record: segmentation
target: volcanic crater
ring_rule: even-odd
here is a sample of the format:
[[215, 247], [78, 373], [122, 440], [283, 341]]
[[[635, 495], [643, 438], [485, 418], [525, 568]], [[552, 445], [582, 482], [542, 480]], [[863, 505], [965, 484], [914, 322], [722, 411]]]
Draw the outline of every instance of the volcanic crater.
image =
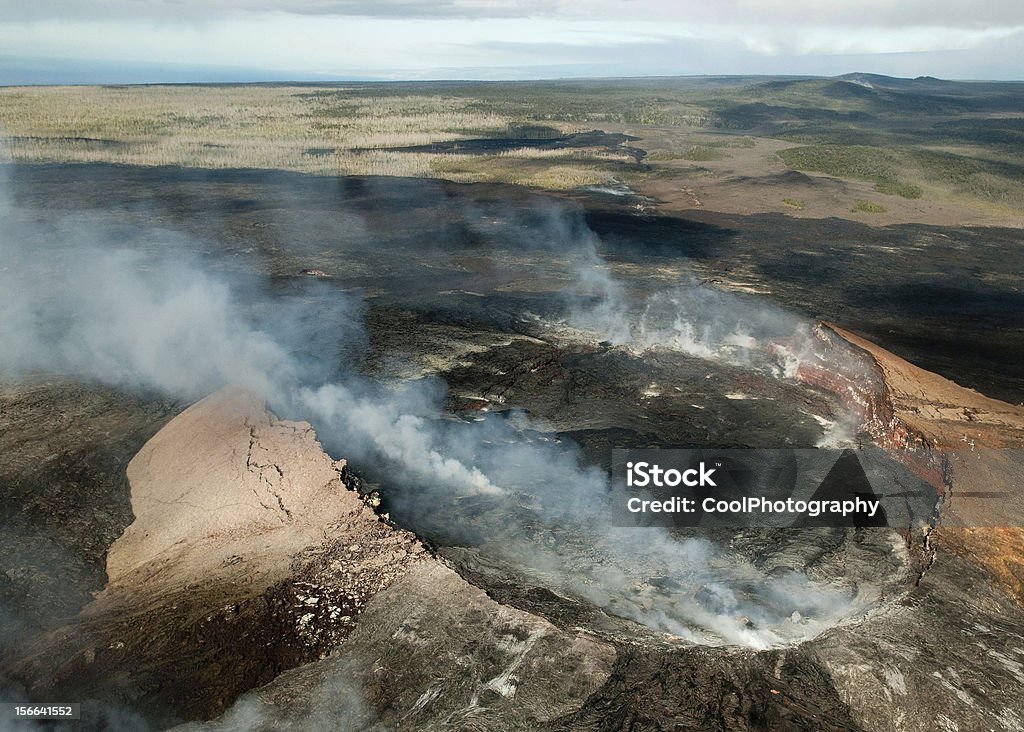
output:
[[[599, 206], [582, 191], [576, 203], [505, 188], [395, 179], [322, 179], [259, 171], [206, 171], [85, 166], [21, 166], [12, 172], [14, 200], [27, 209], [60, 200], [68, 221], [119, 201], [114, 229], [131, 232], [159, 225], [186, 235], [173, 241], [219, 277], [268, 273], [262, 288], [237, 292], [238, 303], [259, 323], [281, 308], [301, 312], [285, 347], [288, 363], [309, 364], [318, 381], [263, 395], [226, 389], [189, 406], [144, 385], [115, 389], [84, 379], [39, 379], [4, 386], [4, 410], [33, 444], [53, 444], [47, 460], [30, 460], [23, 447], [4, 452], [3, 485], [22, 489], [55, 480], [86, 446], [102, 445], [110, 459], [78, 471], [77, 487], [11, 519], [31, 545], [72, 511], [53, 547], [4, 556], [6, 577], [36, 576], [39, 596], [12, 609], [24, 631], [4, 645], [4, 678], [28, 698], [81, 697], [106, 725], [121, 717], [160, 728], [181, 722], [208, 729], [413, 726], [488, 729], [889, 729], [888, 707], [923, 721], [942, 714], [964, 730], [1021, 720], [1019, 665], [1024, 659], [1019, 581], [998, 551], [987, 551], [978, 504], [953, 504], [953, 527], [627, 530], [609, 524], [601, 503], [613, 448], [877, 446], [894, 452], [944, 500], [1000, 471], [1008, 476], [1023, 465], [1015, 448], [982, 469], [958, 452], [963, 445], [1018, 448], [1024, 440], [1024, 411], [947, 381], [866, 340], [925, 307], [898, 279], [892, 260], [913, 261], [912, 251], [866, 255], [873, 241], [920, 242], [956, 250], [979, 233], [790, 220], [767, 239], [765, 217], [713, 216], [678, 221]], [[948, 313], [929, 300], [925, 318], [936, 338], [909, 340], [910, 325], [898, 325], [891, 345], [898, 353], [1004, 396], [1019, 395], [1022, 342], [1008, 337], [999, 369], [946, 347], [968, 317], [954, 300]], [[784, 263], [795, 242], [818, 253], [814, 267]], [[866, 293], [900, 291], [881, 320]], [[972, 267], [999, 269], [992, 248], [978, 247]], [[144, 252], [166, 251], [166, 238], [134, 239]], [[336, 319], [338, 297], [359, 303]], [[954, 675], [970, 654], [976, 675]], [[993, 229], [991, 239], [1011, 239], [1019, 233]], [[51, 262], [59, 283], [63, 252]], [[836, 244], [820, 247], [822, 226]]]

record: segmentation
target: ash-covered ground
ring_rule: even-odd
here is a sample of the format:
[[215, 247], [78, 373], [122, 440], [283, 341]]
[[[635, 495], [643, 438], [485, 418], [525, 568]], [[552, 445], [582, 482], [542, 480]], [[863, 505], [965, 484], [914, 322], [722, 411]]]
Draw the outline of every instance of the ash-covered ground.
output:
[[[254, 171], [204, 171], [88, 165], [8, 169], [4, 283], [15, 295], [5, 312], [3, 487], [7, 492], [5, 575], [6, 674], [12, 693], [37, 697], [70, 689], [142, 726], [216, 717], [247, 691], [296, 666], [261, 698], [294, 714], [294, 728], [330, 725], [330, 678], [354, 728], [381, 726], [578, 729], [887, 729], [880, 702], [902, 710], [902, 729], [927, 729], [939, 708], [955, 729], [1021, 718], [1013, 700], [1024, 620], [1018, 605], [952, 555], [935, 570], [935, 550], [921, 534], [884, 529], [715, 532], [617, 529], [604, 506], [610, 450], [616, 447], [807, 447], [858, 444], [860, 423], [838, 395], [793, 375], [818, 317], [858, 331], [911, 360], [1000, 398], [1021, 400], [1021, 297], [1010, 273], [1022, 271], [1019, 230], [962, 230], [704, 214], [687, 220], [653, 217], [588, 201], [557, 200], [511, 188], [401, 179], [330, 179]], [[279, 417], [310, 421], [328, 454], [349, 460], [341, 480], [391, 522], [430, 543], [438, 565], [348, 587], [344, 624], [332, 610], [288, 614], [335, 581], [331, 563], [357, 561], [366, 548], [350, 542], [304, 556], [294, 576], [234, 606], [235, 627], [214, 612], [200, 630], [170, 613], [145, 614], [167, 597], [157, 576], [109, 587], [96, 603], [108, 550], [139, 510], [124, 474], [125, 462], [183, 406], [232, 381], [261, 392]], [[196, 643], [238, 647], [216, 664], [237, 664], [235, 674], [213, 674], [209, 655], [183, 653], [207, 690], [185, 703], [172, 648]], [[254, 432], [245, 466], [270, 473], [268, 509], [286, 523], [293, 520], [280, 462], [253, 463]], [[1003, 657], [978, 661], [948, 647], [942, 635], [978, 629]], [[256, 706], [224, 719], [236, 728], [284, 724]], [[382, 677], [365, 665], [389, 643], [417, 645], [406, 657], [390, 647]], [[135, 628], [105, 624], [110, 607], [139, 613]], [[322, 634], [281, 630], [289, 620], [324, 627]], [[155, 661], [145, 638], [162, 637], [164, 661]], [[425, 683], [450, 654], [442, 686]], [[559, 675], [567, 664], [586, 670], [569, 683]], [[350, 634], [334, 656], [311, 665]], [[96, 648], [128, 648], [108, 658]], [[190, 618], [205, 613], [181, 600]], [[285, 642], [263, 642], [265, 629]]]

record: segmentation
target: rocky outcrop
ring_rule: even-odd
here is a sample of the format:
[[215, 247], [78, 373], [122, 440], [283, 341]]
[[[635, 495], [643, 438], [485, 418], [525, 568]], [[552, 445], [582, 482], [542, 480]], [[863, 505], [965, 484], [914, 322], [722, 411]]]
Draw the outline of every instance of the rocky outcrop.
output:
[[812, 330], [813, 338], [809, 348], [802, 353], [794, 377], [799, 381], [816, 386], [835, 395], [846, 409], [854, 415], [861, 430], [869, 435], [875, 442], [888, 449], [907, 447], [910, 440], [894, 415], [889, 393], [881, 370], [876, 362], [865, 352], [855, 347], [834, 329], [824, 324], [819, 324]]
[[140, 710], [155, 724], [183, 718], [206, 718], [221, 712], [243, 691], [271, 680], [284, 670], [321, 657], [349, 635], [366, 601], [428, 555], [414, 536], [384, 523], [342, 479], [343, 464], [333, 462], [321, 449], [310, 425], [275, 419], [253, 395], [228, 388], [203, 400], [176, 417], [144, 446], [127, 467], [135, 520], [108, 550], [107, 586], [71, 623], [15, 646], [4, 661], [5, 677], [23, 682], [30, 697], [92, 699]]
[[[135, 520], [108, 551], [107, 571], [111, 586], [153, 584], [178, 585], [204, 577], [256, 584], [280, 579], [288, 570], [293, 557], [305, 547], [318, 544], [337, 532], [336, 526], [347, 517], [364, 509], [359, 499], [340, 482], [340, 468], [323, 453], [309, 424], [277, 420], [267, 413], [263, 401], [248, 393], [228, 388], [188, 408], [146, 444], [129, 465], [127, 471]], [[258, 557], [254, 571], [243, 570], [248, 558]]]
[[[961, 492], [974, 493], [982, 482], [970, 474], [981, 469], [980, 463], [999, 474], [986, 476], [985, 484], [999, 486], [1014, 485], [1013, 473], [1019, 461], [1012, 452], [1024, 448], [1024, 407], [991, 399], [916, 366], [866, 340], [831, 324], [817, 325], [811, 347], [803, 354], [794, 374], [797, 379], [835, 394], [855, 418], [859, 430], [876, 444], [891, 452], [948, 498], [955, 494], [954, 483], [959, 484]], [[982, 508], [974, 501], [967, 516], [956, 512], [966, 510], [961, 501], [962, 509], [947, 505], [943, 515], [947, 523], [978, 525], [1015, 525], [1017, 506], [1010, 515], [994, 504]], [[984, 460], [964, 460], [964, 453], [986, 451], [1001, 450], [1001, 456], [988, 451]], [[997, 468], [1009, 460], [1009, 469]]]

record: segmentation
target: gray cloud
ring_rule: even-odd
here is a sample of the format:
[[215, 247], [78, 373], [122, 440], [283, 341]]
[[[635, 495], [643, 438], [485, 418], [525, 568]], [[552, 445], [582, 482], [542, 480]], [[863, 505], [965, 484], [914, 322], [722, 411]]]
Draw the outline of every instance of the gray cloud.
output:
[[146, 2], [123, 0], [80, 2], [73, 0], [56, 0], [32, 4], [11, 0], [0, 0], [0, 13], [8, 21], [51, 19], [66, 20], [143, 18], [168, 21], [197, 22], [235, 17], [248, 14], [285, 13], [300, 15], [326, 15], [350, 17], [410, 19], [441, 19], [518, 18], [561, 13], [557, 3], [544, 3], [537, 0], [510, 0], [506, 2], [490, 2], [466, 0], [377, 0], [226, 0], [212, 4], [201, 0], [153, 0]]
[[[549, 42], [487, 42], [477, 45], [483, 55], [510, 60], [507, 67], [433, 70], [439, 78], [509, 78], [595, 76], [743, 75], [747, 74], [832, 76], [857, 71], [907, 77], [929, 75], [952, 79], [1021, 79], [1024, 74], [1024, 29], [1005, 37], [988, 40], [974, 48], [895, 52], [795, 53], [789, 48], [770, 54], [761, 53], [728, 41], [711, 39], [666, 39], [662, 42], [639, 41], [593, 46], [582, 46]], [[515, 64], [531, 58], [544, 60], [544, 66], [529, 67]]]
[[[187, 0], [84, 2], [53, 0], [36, 3], [0, 0], [0, 43], [8, 57], [0, 59], [0, 83], [110, 83], [140, 81], [247, 81], [261, 79], [486, 79], [705, 74], [768, 74], [833, 75], [859, 70], [901, 76], [1012, 79], [1024, 76], [1024, 4], [1000, 0], [972, 8], [962, 3], [934, 6], [924, 0], [870, 0], [822, 3], [812, 0], [728, 0], [715, 3], [660, 0], [507, 0], [489, 3], [482, 0], [228, 0], [216, 3]], [[191, 68], [170, 68], [188, 58]]]
[[866, 0], [824, 3], [819, 0], [722, 0], [713, 3], [694, 0], [481, 0], [228, 0], [211, 4], [202, 0], [150, 0], [143, 2], [128, 0], [81, 2], [70, 0], [25, 3], [20, 0], [0, 0], [0, 13], [8, 21], [48, 19], [143, 18], [195, 22], [255, 13], [280, 12], [293, 14], [406, 19], [563, 18], [579, 20], [676, 22], [730, 26], [899, 28], [903, 27], [994, 28], [1024, 25], [1024, 4], [1014, 0], [989, 0], [985, 3], [937, 2], [929, 0]]

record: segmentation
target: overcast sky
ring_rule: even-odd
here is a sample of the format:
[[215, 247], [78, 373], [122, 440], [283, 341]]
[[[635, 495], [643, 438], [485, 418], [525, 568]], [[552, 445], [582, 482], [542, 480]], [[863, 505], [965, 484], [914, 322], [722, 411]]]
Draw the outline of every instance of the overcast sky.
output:
[[837, 74], [862, 70], [901, 76], [933, 75], [948, 78], [1024, 79], [1024, 0], [685, 0], [157, 0], [0, 0], [0, 83], [251, 80], [256, 79], [354, 79], [526, 78], [682, 74]]

